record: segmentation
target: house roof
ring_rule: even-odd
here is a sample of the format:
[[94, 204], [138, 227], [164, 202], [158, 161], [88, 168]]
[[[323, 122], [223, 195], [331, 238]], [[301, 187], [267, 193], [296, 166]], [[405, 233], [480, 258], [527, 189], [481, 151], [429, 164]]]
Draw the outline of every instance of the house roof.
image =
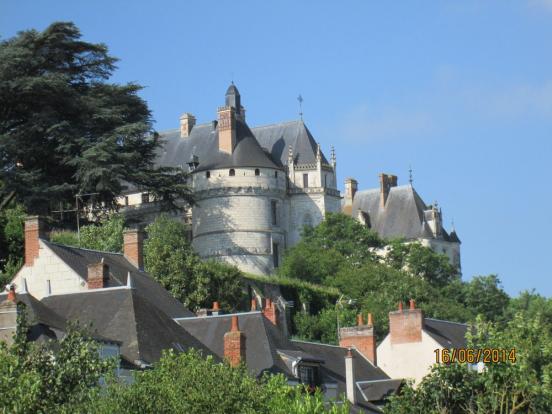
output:
[[429, 318], [424, 318], [424, 331], [430, 335], [435, 340], [444, 348], [461, 348], [466, 346], [466, 334], [468, 329], [468, 325], [460, 323]]
[[[345, 379], [345, 356], [348, 349], [336, 346], [292, 340], [284, 336], [278, 328], [265, 318], [260, 311], [237, 314], [240, 331], [244, 333], [246, 340], [246, 363], [249, 370], [256, 376], [260, 376], [264, 372], [282, 373], [290, 378], [295, 378], [290, 360], [304, 360], [308, 362], [321, 362], [320, 373], [325, 383], [336, 383], [339, 394], [346, 392]], [[178, 323], [221, 358], [224, 358], [224, 334], [230, 330], [232, 314], [215, 316], [178, 319]], [[355, 350], [353, 350], [355, 375], [358, 381], [389, 380], [389, 378], [381, 369], [376, 367]], [[370, 404], [362, 407], [375, 409], [363, 396], [357, 389], [359, 405], [363, 403]]]
[[174, 349], [180, 351], [184, 351], [191, 347], [197, 348], [209, 354], [209, 350], [183, 329], [170, 317], [158, 307], [139, 294], [139, 289], [121, 287], [90, 290], [85, 292], [60, 295], [54, 295], [43, 298], [43, 304], [68, 320], [77, 321], [82, 324], [89, 325], [93, 334], [97, 334], [121, 342], [121, 354], [126, 360], [138, 365], [138, 360], [150, 364], [158, 360], [164, 349]]
[[113, 287], [126, 286], [128, 274], [130, 273], [132, 281], [138, 295], [147, 300], [163, 311], [171, 318], [190, 316], [195, 315], [187, 309], [154, 279], [145, 272], [139, 270], [126, 259], [122, 254], [98, 251], [67, 246], [51, 242], [46, 240], [42, 240], [52, 251], [83, 279], [87, 281], [88, 275], [87, 265], [100, 262], [103, 258], [105, 264], [109, 265], [109, 278], [107, 282], [107, 287]]
[[[156, 165], [161, 166], [187, 168], [187, 164], [193, 155], [198, 157], [199, 164], [195, 171], [223, 168], [253, 167], [281, 169], [288, 164], [288, 146], [292, 146], [295, 164], [316, 164], [317, 143], [303, 121], [295, 121], [264, 126], [250, 129], [246, 123], [238, 119], [236, 121], [237, 142], [233, 153], [229, 154], [218, 149], [218, 128], [214, 122], [194, 126], [187, 138], [181, 138], [179, 129], [159, 133], [162, 145], [157, 154]], [[322, 153], [322, 162], [327, 163], [326, 159]]]
[[[354, 196], [352, 208], [352, 216], [356, 218], [359, 213], [366, 213], [369, 217], [370, 226], [382, 237], [387, 239], [401, 237], [408, 239], [427, 238], [433, 238], [433, 235], [424, 219], [424, 211], [429, 209], [416, 191], [411, 185], [390, 187], [389, 194], [384, 208], [381, 207], [380, 194], [380, 189], [374, 189], [358, 191]], [[449, 241], [450, 237], [444, 229], [441, 236], [444, 240]]]

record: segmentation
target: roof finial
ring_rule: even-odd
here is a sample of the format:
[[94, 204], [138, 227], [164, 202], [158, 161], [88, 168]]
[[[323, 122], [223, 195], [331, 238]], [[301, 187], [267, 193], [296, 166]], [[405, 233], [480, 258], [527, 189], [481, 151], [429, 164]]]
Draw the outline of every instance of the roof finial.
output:
[[317, 152], [316, 154], [317, 160], [321, 160], [321, 150], [320, 143], [317, 143]]
[[413, 171], [411, 166], [409, 166], [409, 182], [412, 187], [413, 181]]
[[299, 107], [300, 111], [299, 110], [300, 119], [303, 120], [303, 116], [302, 105], [303, 99], [301, 95], [300, 93], [297, 99], [299, 103]]
[[293, 150], [291, 144], [288, 147], [288, 161], [291, 160], [293, 160]]
[[331, 145], [331, 161], [334, 166], [336, 163], [336, 158], [335, 149], [333, 145]]

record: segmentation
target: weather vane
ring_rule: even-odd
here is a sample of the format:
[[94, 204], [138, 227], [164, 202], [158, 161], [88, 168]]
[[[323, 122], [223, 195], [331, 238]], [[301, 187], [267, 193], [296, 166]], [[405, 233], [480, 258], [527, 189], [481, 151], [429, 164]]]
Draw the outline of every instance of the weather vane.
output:
[[297, 96], [298, 103], [299, 101], [300, 111], [299, 113], [301, 120], [303, 120], [303, 117], [302, 106], [303, 99], [300, 93], [298, 97]]

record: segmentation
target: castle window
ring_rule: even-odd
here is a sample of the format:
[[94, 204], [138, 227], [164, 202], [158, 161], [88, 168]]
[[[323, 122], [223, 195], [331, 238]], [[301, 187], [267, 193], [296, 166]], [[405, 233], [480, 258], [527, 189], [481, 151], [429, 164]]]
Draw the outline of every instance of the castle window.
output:
[[327, 187], [327, 174], [325, 174], [324, 177], [324, 187]]
[[127, 196], [124, 197], [125, 205], [126, 206], [130, 205], [129, 204], [129, 197]]
[[303, 174], [303, 186], [304, 188], [308, 188], [309, 186], [308, 178], [308, 174]]
[[277, 201], [275, 200], [271, 200], [271, 211], [272, 225], [276, 225], [278, 224], [277, 215]]
[[149, 201], [149, 193], [142, 193], [141, 198], [141, 202], [144, 203], [148, 203]]
[[208, 180], [210, 177], [210, 171], [207, 171], [205, 175]]
[[278, 179], [278, 173], [276, 170], [274, 175], [276, 179], [277, 177]]
[[279, 253], [278, 244], [273, 242], [272, 248], [273, 246], [273, 262], [274, 268], [278, 268], [279, 266]]
[[259, 169], [255, 169], [255, 176], [260, 176], [260, 170]]
[[234, 169], [230, 169], [229, 172], [229, 176], [235, 176], [235, 171]]

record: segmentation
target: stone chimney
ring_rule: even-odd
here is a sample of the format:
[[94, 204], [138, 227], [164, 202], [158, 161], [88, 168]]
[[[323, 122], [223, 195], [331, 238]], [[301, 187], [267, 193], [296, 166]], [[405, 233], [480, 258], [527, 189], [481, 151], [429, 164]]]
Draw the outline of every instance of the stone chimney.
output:
[[37, 216], [30, 216], [25, 219], [24, 227], [25, 239], [25, 265], [30, 266], [34, 265], [34, 261], [39, 255], [39, 238], [47, 239], [45, 223], [41, 217]]
[[218, 301], [214, 301], [212, 306], [211, 315], [215, 316], [220, 314], [220, 305]]
[[88, 270], [88, 289], [98, 289], [107, 287], [107, 283], [109, 278], [109, 266], [104, 263], [103, 257], [100, 262], [96, 263], [89, 264], [87, 268]]
[[345, 214], [350, 215], [352, 214], [352, 206], [354, 198], [358, 188], [358, 182], [353, 178], [348, 177], [345, 181], [345, 186], [344, 207], [343, 209]]
[[13, 336], [17, 330], [17, 320], [18, 310], [16, 300], [15, 286], [11, 285], [9, 289], [7, 299], [0, 303], [0, 342], [4, 341], [10, 346], [13, 342]]
[[229, 332], [225, 333], [224, 338], [224, 357], [232, 367], [237, 367], [240, 363], [245, 362], [246, 352], [246, 338], [243, 332], [239, 331], [238, 318], [236, 314], [231, 317], [231, 328]]
[[196, 121], [196, 119], [192, 114], [188, 113], [185, 113], [181, 115], [180, 120], [180, 137], [182, 138], [186, 138], [190, 136], [191, 131], [195, 125]]
[[375, 367], [377, 364], [376, 337], [374, 333], [372, 314], [368, 314], [368, 323], [364, 325], [362, 314], [359, 314], [357, 318], [357, 326], [341, 328], [339, 332], [340, 337], [339, 346], [348, 348], [353, 347], [371, 362]]
[[380, 180], [380, 207], [384, 208], [391, 188], [397, 186], [397, 176], [393, 175], [389, 175], [384, 173], [379, 174]]
[[422, 338], [423, 320], [423, 314], [421, 309], [416, 308], [415, 301], [411, 298], [409, 309], [403, 309], [402, 302], [399, 303], [398, 311], [390, 312], [389, 315], [389, 328], [391, 339], [391, 344], [399, 344], [406, 343], [421, 342]]
[[227, 153], [232, 154], [236, 144], [236, 119], [235, 108], [231, 106], [226, 106], [218, 108], [218, 124], [219, 146], [219, 150]]
[[124, 240], [124, 245], [123, 249], [125, 258], [136, 267], [142, 271], [144, 267], [143, 258], [143, 246], [144, 236], [143, 232], [141, 228], [136, 228], [134, 229], [129, 229], [125, 230], [123, 234]]
[[270, 298], [266, 298], [265, 302], [265, 306], [262, 312], [263, 312], [264, 316], [274, 325], [277, 326], [278, 324], [278, 311], [275, 304], [274, 304]]
[[351, 349], [349, 348], [345, 357], [345, 363], [346, 385], [346, 394], [347, 398], [352, 405], [356, 404], [355, 391], [355, 385], [354, 362], [354, 357]]

